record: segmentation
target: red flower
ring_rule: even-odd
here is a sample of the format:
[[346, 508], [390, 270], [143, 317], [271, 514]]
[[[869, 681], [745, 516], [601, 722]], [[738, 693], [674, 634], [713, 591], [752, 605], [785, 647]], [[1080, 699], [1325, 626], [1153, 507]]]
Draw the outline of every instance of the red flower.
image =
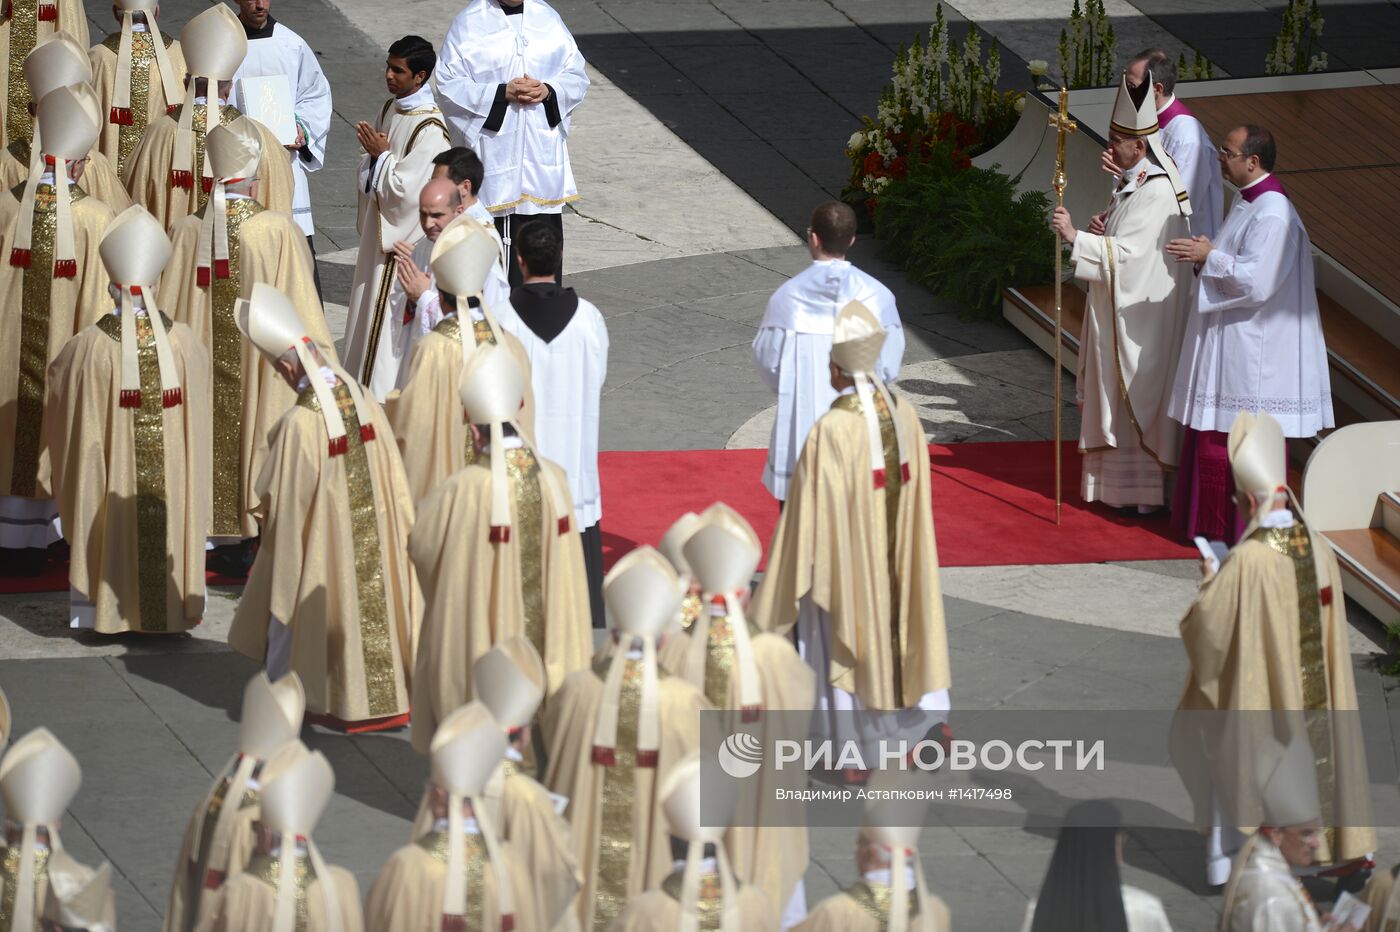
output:
[[892, 160], [890, 168], [890, 175], [896, 179], [903, 179], [907, 177], [908, 171], [908, 159], [902, 155]]
[[869, 175], [878, 176], [884, 174], [884, 170], [883, 157], [877, 152], [871, 152], [866, 156], [863, 166], [863, 171], [865, 175]]

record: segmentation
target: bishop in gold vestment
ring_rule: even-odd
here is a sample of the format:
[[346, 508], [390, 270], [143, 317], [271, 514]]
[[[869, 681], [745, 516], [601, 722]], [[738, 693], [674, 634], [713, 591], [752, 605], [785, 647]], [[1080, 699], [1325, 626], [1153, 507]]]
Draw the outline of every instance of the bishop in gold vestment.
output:
[[424, 752], [440, 719], [472, 696], [472, 664], [495, 644], [516, 634], [527, 637], [545, 662], [551, 694], [569, 674], [587, 667], [592, 642], [580, 536], [570, 531], [573, 509], [562, 470], [537, 456], [512, 423], [520, 408], [526, 378], [507, 351], [492, 345], [475, 350], [462, 375], [461, 401], [478, 434], [489, 428], [489, 444], [480, 438], [481, 461], [461, 469], [421, 503], [421, 516], [409, 538], [409, 549], [423, 590], [425, 610], [414, 684], [413, 745]]
[[[31, 112], [48, 92], [59, 87], [90, 83], [92, 74], [85, 50], [67, 32], [57, 32], [43, 39], [24, 61], [23, 73], [32, 95]], [[131, 204], [114, 164], [94, 144], [87, 154], [83, 175], [83, 187], [89, 194], [120, 212]], [[12, 135], [4, 148], [0, 150], [0, 189], [12, 189], [27, 178], [33, 166], [34, 129]], [[104, 117], [100, 102], [94, 94], [90, 101], [93, 117], [100, 125]]]
[[854, 301], [837, 314], [832, 351], [833, 385], [841, 394], [808, 434], [771, 547], [768, 567], [756, 598], [755, 617], [765, 629], [786, 633], [796, 621], [805, 659], [817, 669], [818, 708], [824, 711], [921, 709], [929, 713], [914, 738], [921, 738], [931, 719], [948, 708], [949, 665], [932, 516], [928, 449], [917, 413], [873, 378], [884, 336], [877, 317]]
[[432, 771], [422, 808], [432, 819], [429, 830], [391, 856], [369, 892], [367, 910], [369, 927], [376, 932], [437, 932], [454, 929], [507, 930], [547, 930], [551, 926], [538, 915], [536, 888], [540, 880], [512, 844], [502, 838], [496, 812], [481, 805], [486, 783], [500, 762], [507, 743], [498, 723], [482, 702], [465, 704], [444, 718], [432, 742]]
[[543, 724], [548, 750], [545, 786], [569, 799], [567, 814], [585, 884], [576, 903], [582, 928], [601, 931], [618, 916], [628, 901], [661, 883], [673, 867], [667, 827], [659, 812], [659, 790], [671, 768], [699, 746], [700, 712], [708, 706], [699, 689], [657, 667], [655, 639], [672, 621], [681, 597], [675, 572], [654, 548], [642, 547], [626, 555], [613, 568], [603, 589], [607, 607], [620, 631], [620, 647], [611, 660], [570, 674], [545, 707]]
[[[190, 21], [180, 35], [187, 70], [184, 99], [172, 113], [153, 119], [123, 165], [122, 179], [133, 200], [142, 204], [169, 228], [204, 206], [213, 187], [213, 173], [204, 156], [206, 133], [215, 126], [241, 116], [240, 110], [224, 102], [232, 88], [231, 80], [246, 54], [247, 40], [242, 26], [226, 5], [216, 4]], [[291, 168], [282, 148], [270, 131], [257, 121], [252, 121], [262, 140], [262, 157], [256, 170], [258, 201], [269, 209], [291, 214], [294, 183]]]
[[517, 337], [500, 327], [483, 294], [488, 274], [495, 268], [499, 253], [495, 238], [472, 217], [461, 215], [440, 233], [431, 251], [431, 270], [443, 317], [426, 336], [414, 342], [405, 386], [389, 395], [384, 406], [396, 435], [416, 504], [460, 469], [476, 461], [476, 450], [467, 421], [458, 399], [458, 386], [465, 361], [477, 347], [489, 344], [507, 348], [525, 375], [525, 403], [516, 416], [527, 437], [535, 435], [529, 358]]
[[299, 678], [291, 672], [274, 683], [261, 671], [246, 684], [242, 705], [238, 751], [217, 775], [207, 793], [195, 808], [187, 825], [175, 871], [163, 928], [165, 932], [206, 932], [212, 925], [218, 893], [227, 879], [242, 872], [251, 855], [256, 841], [254, 825], [259, 815], [258, 775], [270, 755], [299, 734], [305, 710], [305, 695]]
[[81, 771], [76, 759], [52, 733], [40, 726], [16, 741], [0, 760], [0, 792], [5, 804], [5, 839], [0, 854], [0, 930], [33, 930], [46, 898], [50, 854], [63, 847], [58, 831], [59, 823], [81, 784]]
[[[296, 394], [239, 332], [234, 318], [235, 302], [257, 282], [273, 286], [290, 298], [323, 357], [334, 361], [334, 350], [314, 284], [307, 242], [289, 214], [265, 209], [258, 201], [254, 173], [263, 153], [261, 135], [249, 118], [239, 117], [216, 128], [209, 136], [209, 154], [216, 176], [215, 197], [193, 215], [176, 221], [171, 233], [175, 253], [162, 281], [161, 302], [177, 320], [187, 323], [212, 355], [213, 391], [205, 409], [214, 429], [213, 516], [210, 536], [228, 543], [258, 535], [257, 525], [251, 513], [257, 502], [252, 489], [266, 458], [272, 425], [296, 402]], [[217, 224], [223, 226], [225, 254], [220, 257]]]
[[[1376, 832], [1369, 825], [1368, 775], [1356, 716], [1326, 714], [1358, 710], [1341, 579], [1336, 559], [1325, 539], [1310, 528], [1287, 489], [1283, 430], [1269, 414], [1237, 416], [1229, 436], [1229, 455], [1243, 511], [1253, 511], [1253, 520], [1214, 574], [1208, 575], [1180, 627], [1191, 670], [1178, 708], [1185, 712], [1274, 712], [1269, 716], [1234, 716], [1228, 720], [1230, 743], [1203, 749], [1217, 763], [1215, 795], [1244, 832], [1258, 824], [1258, 808], [1248, 804], [1261, 782], [1250, 757], [1261, 738], [1288, 740], [1275, 734], [1276, 726], [1304, 732], [1316, 762], [1323, 825], [1328, 828], [1317, 862], [1338, 864], [1362, 858], [1376, 849]], [[1205, 822], [1207, 792], [1194, 792], [1198, 822]], [[1214, 859], [1228, 858], [1230, 844], [1210, 852]], [[1178, 754], [1186, 730], [1174, 734], [1174, 755]], [[1178, 720], [1190, 724], [1210, 717], [1187, 715]], [[1189, 785], [1199, 787], [1196, 773], [1183, 773]]]
[[204, 545], [209, 517], [210, 424], [204, 410], [209, 387], [207, 353], [187, 327], [171, 322], [155, 304], [154, 286], [170, 254], [170, 242], [157, 222], [137, 205], [113, 220], [100, 246], [102, 260], [120, 295], [116, 308], [68, 342], [48, 371], [44, 434], [64, 531], [71, 546], [69, 574], [73, 625], [102, 632], [180, 633], [202, 622], [205, 599]]
[[279, 360], [279, 371], [302, 386], [295, 405], [273, 426], [269, 454], [255, 486], [262, 531], [260, 548], [228, 636], [231, 647], [277, 672], [288, 668], [298, 673], [306, 687], [308, 708], [314, 719], [336, 728], [359, 731], [397, 727], [406, 723], [420, 596], [406, 549], [414, 511], [389, 427], [378, 405], [342, 371], [328, 366], [315, 349], [292, 302], [268, 285], [254, 284], [250, 303], [239, 312], [239, 326], [269, 359]]
[[141, 139], [148, 125], [180, 103], [186, 73], [183, 52], [177, 39], [159, 30], [156, 0], [123, 0], [118, 6], [120, 29], [91, 47], [89, 54], [94, 86], [106, 118], [97, 147], [115, 166], [120, 175], [130, 154]]
[[[40, 123], [51, 124], [44, 145], [63, 167], [61, 177], [49, 169], [13, 191], [0, 193], [0, 233], [5, 247], [0, 259], [0, 548], [41, 548], [58, 538], [47, 519], [57, 515], [51, 495], [49, 459], [42, 446], [42, 423], [48, 366], [58, 355], [65, 342], [109, 309], [108, 278], [97, 249], [113, 214], [109, 207], [87, 196], [79, 186], [82, 158], [89, 150], [98, 130], [81, 98], [90, 91], [77, 87], [51, 91], [40, 108]], [[67, 228], [58, 224], [61, 211], [72, 219]]]
[[12, 0], [0, 22], [0, 59], [8, 63], [8, 68], [0, 69], [0, 110], [4, 113], [3, 139], [5, 143], [15, 136], [28, 137], [32, 134], [33, 116], [29, 106], [33, 101], [20, 66], [39, 41], [61, 30], [68, 33], [83, 49], [89, 44], [89, 33], [84, 7], [80, 0]]

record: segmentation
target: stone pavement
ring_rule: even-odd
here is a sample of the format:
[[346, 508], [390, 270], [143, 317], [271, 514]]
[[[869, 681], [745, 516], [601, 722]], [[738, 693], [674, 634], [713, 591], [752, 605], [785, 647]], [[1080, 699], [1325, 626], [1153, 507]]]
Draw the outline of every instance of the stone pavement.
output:
[[[925, 0], [559, 0], [594, 70], [595, 85], [578, 116], [571, 146], [583, 196], [567, 219], [567, 279], [606, 314], [613, 343], [603, 411], [604, 449], [691, 449], [765, 445], [771, 398], [752, 374], [747, 350], [769, 293], [808, 261], [798, 238], [813, 203], [839, 193], [848, 170], [841, 143], [873, 107], [896, 46], [927, 30], [933, 7]], [[117, 870], [121, 929], [157, 930], [183, 826], [194, 803], [235, 746], [240, 688], [255, 668], [223, 645], [238, 590], [216, 590], [198, 635], [173, 642], [71, 635], [65, 627], [66, 594], [0, 597], [0, 675], [20, 730], [45, 723], [71, 746], [84, 765], [86, 786], [64, 827], [64, 841], [80, 860], [110, 859]], [[954, 672], [953, 703], [963, 709], [1166, 709], [1174, 706], [1186, 673], [1175, 625], [1195, 589], [1195, 566], [1173, 562], [945, 569], [942, 575]], [[972, 322], [907, 280], [863, 238], [852, 257], [895, 289], [909, 334], [901, 391], [917, 403], [931, 440], [1044, 439], [1052, 417], [1050, 363], [1001, 322]], [[374, 113], [384, 95], [380, 63], [386, 42], [409, 30], [439, 41], [461, 0], [413, 0], [390, 16], [370, 0], [276, 0], [273, 14], [308, 38], [332, 81], [336, 106], [329, 165], [312, 179], [321, 267], [333, 332], [340, 330], [355, 247], [353, 122]], [[328, 859], [354, 869], [364, 890], [391, 850], [403, 841], [427, 771], [402, 735], [349, 738], [308, 729], [306, 739], [332, 758], [338, 793], [316, 836]], [[922, 843], [930, 886], [951, 903], [955, 929], [1013, 930], [1043, 874], [1054, 841], [1040, 829], [930, 830]], [[1114, 0], [1122, 54], [1140, 40], [1200, 47], [1230, 74], [1255, 74], [1278, 23], [1277, 8], [1252, 0]], [[1213, 929], [1219, 897], [1201, 887], [1200, 840], [1185, 828], [1132, 833], [1124, 879], [1162, 895], [1177, 929]], [[950, 21], [973, 20], [1005, 41], [1004, 84], [1025, 82], [1024, 58], [1049, 58], [1069, 3], [953, 0]], [[1325, 3], [1333, 65], [1393, 65], [1396, 3]], [[806, 893], [812, 903], [853, 879], [851, 831], [814, 832]], [[1351, 644], [1363, 708], [1387, 708], [1389, 685], [1372, 662], [1383, 637], [1374, 621], [1354, 614]], [[164, 0], [162, 25], [174, 32], [204, 0]], [[1400, 836], [1382, 833], [1382, 862], [1400, 857]], [[1075, 435], [1074, 410], [1065, 406], [1066, 437]]]

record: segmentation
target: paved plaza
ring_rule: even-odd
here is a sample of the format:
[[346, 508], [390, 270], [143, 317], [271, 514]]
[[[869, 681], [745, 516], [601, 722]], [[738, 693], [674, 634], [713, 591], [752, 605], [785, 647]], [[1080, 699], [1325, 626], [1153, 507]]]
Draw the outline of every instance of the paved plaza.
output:
[[[606, 315], [612, 344], [602, 410], [604, 450], [704, 449], [765, 446], [773, 399], [752, 371], [749, 347], [769, 294], [809, 261], [800, 238], [813, 204], [838, 194], [850, 169], [840, 147], [875, 102], [898, 45], [927, 30], [934, 5], [922, 0], [560, 0], [555, 4], [578, 38], [595, 81], [575, 119], [570, 148], [582, 198], [566, 216], [566, 280]], [[0, 597], [0, 681], [11, 700], [18, 731], [46, 724], [76, 753], [84, 769], [84, 788], [63, 827], [64, 845], [83, 862], [113, 862], [121, 929], [159, 930], [183, 827], [193, 807], [235, 748], [241, 688], [256, 667], [223, 644], [239, 590], [213, 589], [205, 622], [192, 637], [168, 640], [73, 636], [66, 627], [67, 593]], [[1187, 675], [1176, 625], [1197, 588], [1193, 560], [1058, 566], [947, 568], [943, 572], [956, 709], [1172, 709]], [[916, 401], [930, 441], [1044, 440], [1053, 434], [1052, 365], [1004, 322], [970, 322], [881, 259], [874, 242], [862, 236], [852, 257], [896, 293], [909, 340], [899, 389]], [[333, 335], [342, 331], [355, 251], [355, 121], [372, 118], [384, 97], [383, 47], [408, 31], [439, 43], [460, 0], [411, 0], [387, 6], [364, 0], [273, 0], [273, 15], [309, 40], [330, 79], [336, 104], [327, 168], [312, 177], [319, 263]], [[315, 836], [327, 859], [355, 871], [363, 891], [406, 834], [428, 771], [403, 734], [349, 738], [308, 728], [305, 739], [335, 765], [338, 791]], [[929, 886], [950, 903], [955, 929], [1014, 930], [1043, 876], [1055, 837], [1035, 827], [926, 831], [922, 845]], [[1112, 0], [1120, 54], [1150, 43], [1201, 48], [1225, 74], [1257, 74], [1279, 18], [1262, 0]], [[1203, 885], [1202, 839], [1185, 825], [1130, 834], [1124, 880], [1162, 896], [1176, 929], [1214, 929], [1221, 897]], [[1006, 86], [1025, 86], [1025, 59], [1051, 59], [1070, 0], [959, 0], [944, 6], [955, 25], [970, 19], [1003, 42]], [[1400, 30], [1400, 6], [1393, 2], [1324, 2], [1333, 67], [1387, 66]], [[1351, 646], [1362, 708], [1387, 708], [1396, 682], [1377, 671], [1386, 638], [1381, 624], [1353, 607]], [[806, 892], [812, 904], [854, 879], [854, 831], [814, 831]], [[161, 25], [172, 32], [205, 5], [199, 0], [164, 0]], [[1382, 829], [1379, 862], [1400, 859], [1400, 832]], [[1066, 437], [1078, 433], [1072, 379], [1064, 380]], [[100, 1], [88, 6], [95, 40], [111, 27]]]

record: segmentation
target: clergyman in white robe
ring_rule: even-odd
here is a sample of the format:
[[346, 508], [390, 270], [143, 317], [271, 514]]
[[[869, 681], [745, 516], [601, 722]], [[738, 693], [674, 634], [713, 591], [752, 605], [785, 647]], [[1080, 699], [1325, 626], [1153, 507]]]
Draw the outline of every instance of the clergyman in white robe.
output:
[[[454, 18], [443, 43], [436, 74], [439, 98], [455, 142], [471, 147], [482, 159], [486, 172], [478, 197], [497, 221], [507, 247], [511, 246], [510, 218], [547, 215], [562, 239], [562, 205], [579, 198], [569, 159], [567, 144], [573, 110], [582, 102], [589, 85], [583, 55], [557, 12], [543, 0], [528, 0], [510, 5], [493, 0], [473, 0]], [[547, 92], [543, 100], [527, 104], [508, 101], [506, 84], [524, 75], [543, 83]], [[512, 260], [506, 268], [513, 286], [520, 280]]]
[[243, 112], [260, 119], [260, 109], [246, 98], [243, 79], [278, 75], [286, 77], [292, 91], [295, 121], [304, 136], [302, 148], [286, 152], [291, 162], [294, 181], [293, 218], [310, 242], [315, 233], [308, 175], [324, 167], [332, 110], [331, 88], [312, 50], [300, 35], [269, 16], [260, 30], [243, 24], [248, 40], [247, 55], [234, 77], [233, 103]]
[[1205, 236], [1214, 242], [1224, 214], [1223, 186], [1216, 148], [1205, 128], [1186, 106], [1173, 95], [1158, 111], [1159, 131], [1163, 147], [1175, 163], [1179, 174], [1186, 187], [1193, 210], [1189, 221], [1192, 234]]
[[1199, 272], [1171, 401], [1170, 416], [1193, 430], [1228, 432], [1238, 412], [1267, 412], [1278, 420], [1286, 437], [1307, 438], [1334, 425], [1327, 352], [1321, 325], [1310, 240], [1297, 211], [1274, 176], [1267, 173], [1242, 190]]
[[419, 194], [432, 174], [434, 156], [448, 147], [447, 132], [429, 86], [384, 104], [375, 128], [388, 136], [389, 148], [375, 160], [362, 153], [358, 175], [360, 243], [347, 320], [343, 358], [348, 372], [381, 402], [395, 386], [402, 358], [405, 296], [395, 274], [394, 243], [400, 241], [416, 244], [422, 236], [418, 210]]
[[905, 347], [905, 337], [893, 294], [882, 283], [843, 259], [821, 259], [782, 285], [771, 297], [753, 344], [754, 365], [766, 385], [777, 395], [777, 406], [762, 483], [778, 501], [786, 501], [788, 484], [811, 426], [828, 411], [838, 395], [830, 384], [829, 364], [834, 323], [838, 311], [850, 301], [859, 301], [876, 314], [887, 335], [879, 358], [879, 378], [889, 384], [898, 375]]

